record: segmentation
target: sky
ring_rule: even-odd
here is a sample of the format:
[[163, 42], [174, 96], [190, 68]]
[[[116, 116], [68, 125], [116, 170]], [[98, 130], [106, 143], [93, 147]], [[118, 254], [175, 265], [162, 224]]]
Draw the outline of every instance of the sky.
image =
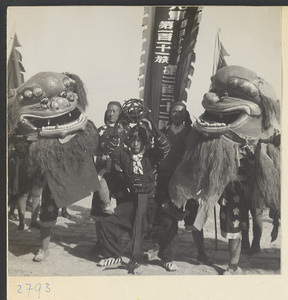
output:
[[[20, 43], [22, 47], [17, 49], [21, 52], [23, 58], [22, 62], [26, 71], [24, 75], [25, 81], [37, 73], [42, 71], [69, 72], [77, 74], [85, 84], [89, 103], [87, 114], [97, 127], [103, 125], [104, 119], [104, 112], [109, 101], [118, 101], [122, 102], [131, 98], [139, 98], [139, 85], [138, 81], [142, 43], [142, 19], [144, 15], [144, 6], [77, 6], [17, 7], [8, 7], [7, 22], [8, 44], [11, 32], [16, 32]], [[238, 65], [251, 69], [264, 78], [274, 86], [277, 96], [281, 97], [281, 70], [280, 7], [261, 7], [205, 6], [203, 10], [198, 37], [195, 50], [196, 55], [195, 70], [190, 88], [188, 92], [188, 109], [193, 115], [198, 116], [203, 112], [201, 102], [204, 94], [208, 91], [212, 72], [215, 39], [218, 27], [221, 31], [220, 36], [221, 41], [230, 56], [225, 58], [229, 65]]]

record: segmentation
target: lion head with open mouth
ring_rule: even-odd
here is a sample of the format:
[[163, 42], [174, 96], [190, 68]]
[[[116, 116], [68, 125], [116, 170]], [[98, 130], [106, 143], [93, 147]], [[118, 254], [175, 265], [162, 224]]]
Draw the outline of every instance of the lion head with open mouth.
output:
[[280, 107], [279, 102], [272, 86], [254, 72], [239, 66], [229, 66], [221, 69], [211, 78], [211, 90], [205, 94], [202, 103], [205, 111], [194, 124], [195, 129], [205, 136], [210, 137], [216, 137], [221, 135], [225, 135], [229, 137], [236, 136], [245, 139], [257, 138], [263, 132], [272, 126], [279, 129]]
[[84, 111], [87, 105], [86, 94], [83, 84], [78, 76], [66, 73], [42, 72], [33, 76], [20, 86], [18, 87], [12, 100], [9, 99], [9, 110], [11, 114], [9, 120], [10, 129], [17, 128], [20, 134], [24, 136], [29, 140], [34, 140], [44, 138], [64, 138], [68, 135], [84, 130], [88, 120]]

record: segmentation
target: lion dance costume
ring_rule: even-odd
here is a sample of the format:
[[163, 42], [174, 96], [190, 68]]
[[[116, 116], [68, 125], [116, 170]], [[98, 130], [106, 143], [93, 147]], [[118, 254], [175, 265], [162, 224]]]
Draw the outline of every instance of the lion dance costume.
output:
[[273, 220], [272, 241], [276, 239], [278, 230], [280, 213], [280, 103], [275, 94], [273, 87], [254, 72], [239, 66], [228, 66], [219, 70], [211, 79], [212, 83], [210, 91], [205, 94], [202, 102], [205, 112], [194, 124], [193, 129], [188, 138], [188, 144], [185, 155], [175, 172], [171, 180], [169, 189], [172, 202], [179, 208], [190, 198], [198, 199], [200, 205], [194, 225], [198, 230], [202, 229], [210, 212], [218, 201], [221, 206], [220, 214], [221, 234], [229, 239], [241, 239], [241, 213], [244, 205], [248, 202], [251, 207], [262, 210], [264, 205], [270, 208], [270, 216]]
[[41, 261], [47, 256], [50, 237], [51, 226], [55, 224], [58, 214], [58, 209], [69, 205], [88, 196], [99, 188], [98, 176], [93, 162], [98, 140], [97, 130], [93, 123], [89, 120], [84, 112], [87, 106], [87, 98], [83, 83], [77, 75], [66, 73], [41, 72], [35, 75], [25, 82], [17, 89], [14, 97], [8, 102], [9, 120], [9, 133], [13, 140], [18, 137], [27, 141], [29, 152], [27, 156], [29, 161], [27, 170], [31, 177], [40, 177], [43, 182], [42, 202], [40, 212], [40, 228], [42, 248], [34, 258], [35, 261]]

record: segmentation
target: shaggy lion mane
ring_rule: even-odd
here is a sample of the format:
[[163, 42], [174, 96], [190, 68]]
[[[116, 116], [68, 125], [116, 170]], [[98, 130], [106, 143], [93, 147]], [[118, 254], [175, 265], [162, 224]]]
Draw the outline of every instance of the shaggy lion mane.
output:
[[219, 189], [224, 189], [226, 185], [237, 173], [238, 167], [239, 167], [237, 159], [237, 149], [236, 144], [230, 142], [222, 136], [218, 138], [206, 138], [204, 137], [194, 129], [192, 129], [188, 137], [187, 149], [180, 164], [179, 168], [183, 170], [183, 174], [190, 177], [191, 186], [190, 188], [194, 195], [201, 190], [203, 195], [209, 196], [218, 193]]
[[49, 173], [54, 177], [59, 167], [65, 171], [70, 164], [76, 160], [79, 164], [79, 168], [84, 165], [87, 158], [95, 154], [98, 141], [98, 132], [92, 121], [88, 121], [85, 131], [79, 132], [68, 142], [63, 144], [59, 142], [59, 140], [55, 138], [43, 139], [38, 140], [32, 143], [30, 147], [30, 173], [34, 173], [38, 170], [42, 173], [40, 174]]

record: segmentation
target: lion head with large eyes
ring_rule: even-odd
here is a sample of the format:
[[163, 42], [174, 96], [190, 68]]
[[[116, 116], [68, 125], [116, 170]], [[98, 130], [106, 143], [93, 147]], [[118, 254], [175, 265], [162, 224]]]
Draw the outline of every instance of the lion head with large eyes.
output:
[[68, 135], [84, 130], [88, 120], [84, 111], [87, 105], [86, 93], [82, 82], [79, 77], [73, 74], [49, 72], [42, 72], [33, 76], [17, 88], [16, 92], [13, 98], [9, 99], [9, 131], [13, 131], [16, 127], [20, 134], [31, 140], [35, 140], [43, 138], [64, 138]]
[[273, 88], [268, 82], [261, 78], [254, 72], [239, 66], [228, 66], [219, 70], [211, 79], [212, 84], [209, 92], [205, 94], [202, 102], [205, 112], [200, 117], [194, 125], [195, 129], [207, 137], [216, 137], [222, 135], [232, 136], [234, 134], [245, 139], [257, 138], [261, 133], [272, 127], [279, 129], [280, 117], [280, 103], [276, 96]]
[[[88, 102], [83, 82], [77, 75], [68, 73], [40, 72], [26, 81], [16, 89], [8, 101], [8, 119], [9, 143], [16, 145], [21, 141], [26, 145], [23, 155], [27, 166], [26, 172], [33, 179], [41, 174], [46, 178], [56, 203], [60, 207], [66, 206], [87, 196], [98, 188], [97, 173], [93, 161], [93, 156], [96, 152], [98, 141], [98, 132], [92, 121], [87, 118], [85, 112]], [[75, 189], [71, 192], [72, 185]]]
[[96, 127], [87, 117], [85, 110], [88, 104], [87, 97], [83, 82], [77, 75], [69, 73], [41, 72], [36, 74], [26, 81], [15, 90], [8, 102], [8, 125], [10, 142], [15, 139], [21, 137], [28, 141], [29, 145], [29, 154], [34, 164], [30, 166], [31, 172], [35, 169], [41, 170], [41, 173], [49, 173], [54, 174], [57, 167], [68, 168], [72, 160], [83, 163], [87, 158], [87, 152], [90, 155], [95, 152], [98, 140]]

